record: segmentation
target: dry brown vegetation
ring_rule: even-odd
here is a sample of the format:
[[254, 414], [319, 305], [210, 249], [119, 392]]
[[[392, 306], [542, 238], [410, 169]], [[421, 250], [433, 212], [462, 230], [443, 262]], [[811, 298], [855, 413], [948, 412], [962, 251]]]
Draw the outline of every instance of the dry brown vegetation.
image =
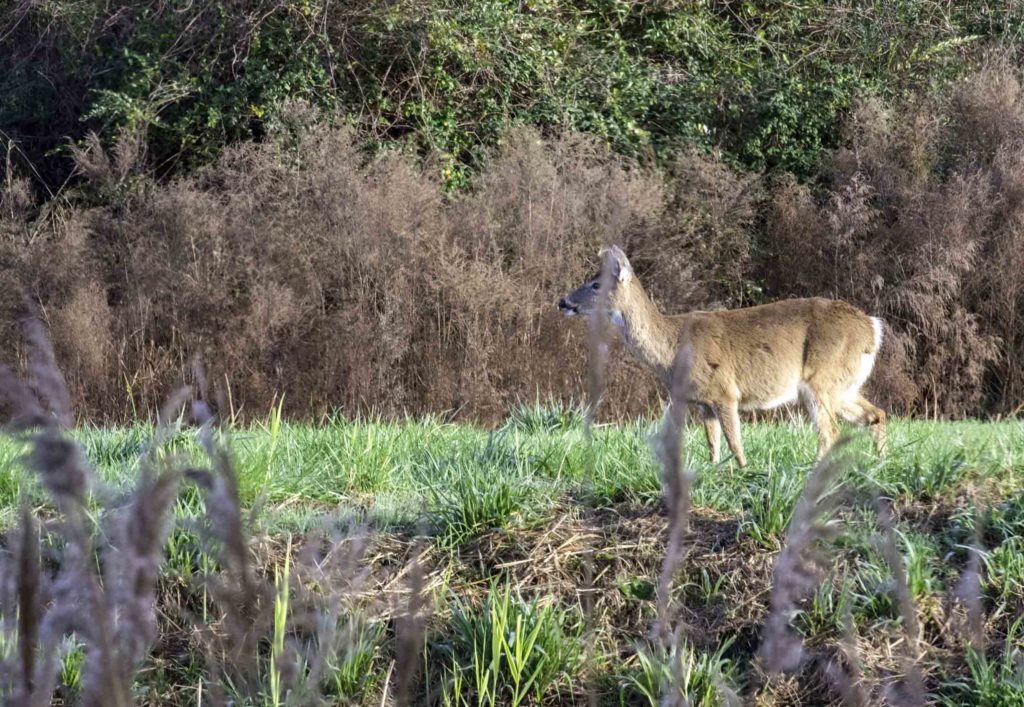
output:
[[[558, 319], [555, 299], [596, 267], [597, 247], [608, 241], [620, 242], [664, 309], [742, 305], [800, 295], [843, 297], [888, 321], [889, 331], [874, 380], [878, 401], [896, 412], [954, 415], [1013, 411], [1024, 399], [1024, 285], [1019, 275], [1024, 265], [1024, 97], [1018, 72], [997, 63], [943, 93], [892, 106], [865, 100], [847, 121], [847, 148], [832, 153], [815, 184], [736, 171], [714, 156], [680, 153], [664, 171], [642, 167], [581, 137], [544, 138], [526, 129], [508, 134], [469, 192], [445, 196], [431, 168], [392, 152], [368, 159], [347, 130], [316, 127], [302, 109], [294, 109], [289, 137], [236, 146], [201, 174], [161, 184], [148, 178], [142, 140], [127, 134], [109, 154], [95, 141], [76, 152], [83, 185], [39, 208], [9, 168], [0, 205], [0, 339], [5, 362], [21, 361], [14, 322], [27, 300], [37, 306], [54, 340], [78, 411], [92, 418], [117, 419], [152, 410], [182, 380], [196, 357], [217, 362], [210, 378], [230, 382], [232, 407], [260, 415], [282, 394], [290, 414], [315, 416], [331, 409], [391, 414], [454, 411], [466, 418], [493, 422], [517, 399], [582, 396], [585, 333]], [[621, 417], [645, 412], [657, 398], [655, 384], [622, 358], [614, 359], [603, 414]]]

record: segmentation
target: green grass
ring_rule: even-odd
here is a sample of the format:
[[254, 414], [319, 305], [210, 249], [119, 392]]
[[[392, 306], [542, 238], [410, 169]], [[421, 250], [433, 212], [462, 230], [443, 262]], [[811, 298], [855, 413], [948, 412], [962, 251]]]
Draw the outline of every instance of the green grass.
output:
[[941, 704], [948, 705], [968, 705], [982, 707], [1024, 707], [1024, 647], [1020, 636], [1024, 630], [1024, 617], [1018, 617], [1010, 627], [1003, 644], [990, 654], [971, 650], [967, 652], [968, 674], [965, 678], [948, 681]]
[[[647, 442], [655, 426], [649, 422], [595, 427], [592, 449], [585, 444], [580, 418], [571, 416], [547, 426], [522, 411], [496, 432], [434, 420], [398, 422], [335, 420], [321, 427], [283, 422], [273, 435], [268, 425], [257, 424], [232, 431], [229, 436], [240, 475], [240, 491], [244, 504], [261, 503], [273, 512], [291, 509], [297, 521], [304, 514], [293, 509], [373, 508], [376, 515], [393, 522], [412, 522], [426, 512], [424, 500], [432, 493], [454, 492], [466, 473], [501, 480], [513, 475], [547, 496], [570, 495], [590, 505], [609, 505], [623, 501], [652, 502], [660, 497], [660, 475]], [[865, 438], [853, 443], [854, 470], [846, 481], [856, 491], [917, 500], [951, 498], [959, 488], [980, 484], [1006, 492], [997, 525], [1011, 535], [1024, 525], [1024, 501], [1010, 492], [1021, 488], [1024, 477], [1024, 424], [1015, 421], [950, 423], [895, 421], [889, 429], [890, 454], [882, 461], [873, 455]], [[685, 448], [698, 475], [693, 491], [695, 506], [744, 515], [773, 534], [783, 529], [807, 472], [813, 466], [814, 434], [810, 425], [744, 425], [744, 438], [750, 465], [741, 470], [728, 459], [716, 467], [708, 463], [703, 433], [695, 426], [688, 431]], [[115, 489], [127, 487], [138, 473], [135, 461], [153, 432], [148, 426], [110, 429], [87, 427], [75, 432], [89, 459], [96, 465], [101, 479]], [[20, 451], [16, 442], [0, 439], [0, 521], [7, 525], [26, 477], [16, 462]], [[171, 442], [169, 451], [200, 462], [202, 453], [192, 434], [185, 430]]]
[[732, 642], [728, 640], [713, 651], [700, 651], [685, 643], [675, 647], [668, 652], [643, 648], [637, 649], [635, 664], [623, 670], [616, 676], [620, 684], [620, 699], [631, 704], [637, 703], [657, 707], [663, 703], [662, 699], [668, 690], [674, 692], [691, 704], [712, 704], [719, 698], [718, 683], [733, 680], [735, 676], [735, 664], [723, 656]]
[[[668, 656], [647, 644], [664, 533], [660, 473], [650, 449], [653, 422], [596, 426], [588, 443], [577, 407], [523, 406], [495, 431], [433, 419], [399, 422], [334, 420], [319, 426], [288, 423], [278, 418], [229, 431], [244, 506], [258, 508], [253, 531], [279, 542], [356, 517], [394, 543], [425, 542], [443, 592], [437, 595], [417, 695], [433, 694], [442, 704], [585, 703], [586, 684], [598, 683], [603, 704], [655, 704], [674, 663], [684, 678], [682, 690], [699, 704], [714, 703], [719, 680], [739, 690], [749, 688], [770, 570], [813, 462], [816, 436], [808, 424], [744, 425], [749, 467], [709, 463], [703, 433], [696, 425], [686, 432], [685, 451], [694, 470], [695, 550], [686, 559], [674, 592], [700, 630]], [[863, 643], [878, 649], [867, 656], [869, 678], [899, 667], [885, 662], [901, 626], [889, 570], [880, 553], [872, 501], [879, 495], [894, 499], [897, 541], [926, 640], [940, 649], [929, 656], [929, 687], [937, 701], [953, 704], [975, 688], [990, 697], [975, 704], [1005, 704], [1020, 682], [1021, 632], [1017, 619], [1024, 611], [1024, 424], [1016, 421], [943, 423], [896, 420], [889, 428], [889, 455], [879, 460], [866, 437], [855, 438], [847, 452], [850, 464], [839, 491], [841, 531], [825, 548], [831, 569], [793, 621], [812, 649], [828, 650], [840, 636], [847, 613]], [[347, 620], [337, 635], [347, 636], [331, 654], [321, 688], [345, 703], [380, 703], [394, 639], [388, 623], [370, 616]], [[991, 641], [986, 652], [965, 653], [949, 636], [941, 614], [962, 567], [979, 518], [984, 522], [984, 604]], [[161, 574], [164, 596], [186, 597], [194, 614], [203, 619], [208, 603], [194, 589], [215, 566], [187, 521], [202, 510], [202, 494], [186, 485], [175, 508], [181, 522], [172, 533]], [[105, 494], [130, 488], [153, 430], [141, 425], [115, 429], [84, 427], [74, 433], [96, 468]], [[0, 526], [12, 526], [20, 498], [45, 507], [45, 495], [18, 463], [19, 443], [0, 440]], [[579, 587], [594, 580], [593, 654], [585, 666], [583, 607]], [[183, 430], [161, 451], [198, 464], [204, 460], [193, 431]], [[195, 680], [203, 668], [196, 662], [149, 672], [170, 681]], [[295, 619], [285, 610], [286, 585], [280, 585], [276, 652]], [[72, 653], [61, 668], [73, 693], [78, 668]], [[268, 703], [286, 703], [276, 676], [268, 682]], [[582, 559], [587, 542], [596, 549], [589, 570]], [[810, 690], [807, 704], [822, 696], [820, 684]], [[272, 578], [281, 557], [264, 567]]]
[[554, 605], [525, 600], [508, 586], [493, 582], [480, 608], [458, 598], [453, 600], [451, 626], [452, 662], [447, 682], [462, 688], [449, 696], [453, 705], [507, 705], [517, 707], [532, 699], [541, 700], [548, 692], [556, 692], [562, 678], [572, 674], [579, 662], [582, 621], [577, 611], [566, 611]]

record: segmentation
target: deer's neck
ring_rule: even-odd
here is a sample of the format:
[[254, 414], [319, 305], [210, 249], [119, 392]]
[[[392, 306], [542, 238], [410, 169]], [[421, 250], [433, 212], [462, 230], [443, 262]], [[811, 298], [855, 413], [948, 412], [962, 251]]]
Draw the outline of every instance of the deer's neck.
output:
[[624, 342], [634, 356], [651, 369], [667, 384], [670, 377], [678, 344], [679, 333], [678, 328], [670, 319], [660, 312], [655, 304], [638, 284], [634, 283], [630, 290], [630, 295], [619, 302], [620, 309], [613, 312], [613, 319], [619, 330]]

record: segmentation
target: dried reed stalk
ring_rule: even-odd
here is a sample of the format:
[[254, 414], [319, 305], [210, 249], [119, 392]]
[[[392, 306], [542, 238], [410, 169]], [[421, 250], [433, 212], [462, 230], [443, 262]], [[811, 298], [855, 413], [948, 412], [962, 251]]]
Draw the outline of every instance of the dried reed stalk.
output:
[[835, 525], [831, 518], [836, 506], [834, 483], [844, 466], [836, 460], [836, 455], [849, 440], [843, 438], [833, 448], [832, 454], [817, 465], [810, 475], [787, 530], [784, 545], [775, 564], [770, 597], [770, 611], [765, 624], [760, 656], [768, 673], [790, 672], [799, 667], [803, 659], [803, 646], [801, 638], [790, 628], [790, 622], [798, 607], [798, 603], [818, 584], [828, 563], [819, 548], [820, 543], [835, 534]]
[[413, 696], [412, 684], [417, 673], [418, 655], [423, 646], [427, 619], [428, 595], [425, 590], [425, 574], [422, 561], [423, 549], [421, 546], [414, 557], [408, 575], [409, 594], [405, 609], [395, 619], [395, 630], [396, 636], [395, 659], [397, 670], [395, 677], [395, 704], [401, 706], [412, 704]]
[[902, 682], [888, 691], [887, 701], [891, 704], [922, 707], [928, 703], [921, 666], [920, 627], [915, 604], [909, 588], [904, 562], [897, 546], [895, 529], [891, 510], [888, 504], [879, 499], [875, 504], [879, 525], [882, 531], [881, 550], [893, 576], [892, 591], [902, 620], [903, 638], [902, 660], [904, 675]]
[[976, 515], [973, 542], [967, 548], [968, 558], [966, 566], [953, 593], [953, 599], [964, 607], [966, 615], [962, 630], [968, 645], [974, 650], [981, 653], [985, 650], [984, 619], [982, 580], [983, 565], [982, 560], [984, 554], [983, 543], [985, 512], [979, 511]]
[[690, 491], [693, 475], [684, 463], [681, 442], [687, 421], [692, 351], [688, 345], [678, 350], [673, 367], [669, 399], [660, 431], [652, 441], [655, 453], [662, 469], [662, 484], [668, 516], [668, 539], [656, 590], [657, 614], [651, 633], [652, 641], [666, 658], [671, 658], [669, 678], [662, 687], [662, 707], [689, 707], [690, 701], [684, 696], [685, 678], [679, 652], [687, 627], [680, 617], [676, 616], [676, 624], [672, 626], [672, 616], [677, 614], [671, 600], [671, 584], [685, 556], [684, 537], [689, 532], [690, 518]]
[[36, 682], [36, 657], [41, 618], [44, 612], [42, 599], [43, 583], [40, 562], [39, 529], [28, 505], [23, 503], [21, 507], [16, 559], [17, 585], [17, 629], [20, 664], [20, 694], [15, 695], [19, 701], [29, 702], [35, 692]]
[[824, 668], [825, 678], [839, 694], [843, 704], [849, 707], [867, 707], [871, 704], [870, 691], [867, 687], [861, 664], [855, 629], [851, 613], [847, 607], [843, 615], [843, 633], [839, 645], [840, 652], [845, 666], [836, 660], [831, 660]]
[[656, 640], [665, 640], [670, 633], [671, 583], [684, 557], [683, 538], [689, 530], [690, 518], [690, 488], [693, 476], [691, 471], [684, 467], [681, 442], [687, 419], [687, 407], [689, 395], [692, 352], [688, 346], [678, 350], [673, 369], [669, 400], [660, 432], [654, 440], [656, 455], [662, 467], [662, 480], [668, 515], [668, 525], [669, 537], [657, 587], [657, 617], [652, 636]]
[[614, 257], [608, 248], [603, 253], [603, 259], [599, 277], [600, 285], [597, 306], [588, 321], [588, 401], [585, 418], [585, 432], [589, 438], [591, 431], [604, 390], [610, 338], [608, 310], [608, 298], [613, 280]]
[[[612, 285], [614, 261], [610, 249], [604, 249], [599, 277], [600, 285], [597, 308], [588, 321], [588, 384], [587, 391], [588, 395], [584, 421], [584, 433], [587, 445], [587, 470], [589, 476], [594, 477], [593, 461], [595, 452], [593, 442], [592, 429], [605, 387], [610, 335], [608, 316], [608, 296]], [[581, 591], [581, 601], [584, 617], [584, 666], [592, 667], [596, 638], [594, 626], [593, 569], [593, 551], [589, 548], [580, 554], [585, 579]], [[595, 707], [599, 701], [597, 684], [598, 676], [593, 675], [588, 678], [586, 686], [588, 706]]]

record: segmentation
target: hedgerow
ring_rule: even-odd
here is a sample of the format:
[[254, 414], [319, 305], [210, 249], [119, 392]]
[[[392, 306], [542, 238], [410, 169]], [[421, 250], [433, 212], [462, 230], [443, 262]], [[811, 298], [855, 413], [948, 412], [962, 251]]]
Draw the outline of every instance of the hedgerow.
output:
[[71, 166], [62, 147], [95, 130], [108, 145], [122, 128], [146, 128], [150, 161], [162, 172], [179, 172], [210, 161], [228, 144], [287, 128], [282, 107], [299, 99], [320, 107], [327, 119], [358, 124], [367, 147], [395, 146], [436, 154], [448, 187], [459, 186], [509, 128], [524, 124], [593, 134], [625, 153], [665, 156], [683, 144], [720, 148], [729, 162], [752, 169], [780, 168], [808, 175], [824, 149], [837, 145], [839, 120], [857, 96], [867, 91], [889, 96], [961, 75], [992, 45], [1010, 44], [1024, 27], [1024, 10], [995, 0], [954, 6], [934, 0], [901, 0], [886, 3], [729, 1], [536, 0], [337, 2], [325, 0], [249, 0], [190, 3], [56, 0], [14, 5], [0, 22], [0, 124], [50, 185], [61, 184]]

